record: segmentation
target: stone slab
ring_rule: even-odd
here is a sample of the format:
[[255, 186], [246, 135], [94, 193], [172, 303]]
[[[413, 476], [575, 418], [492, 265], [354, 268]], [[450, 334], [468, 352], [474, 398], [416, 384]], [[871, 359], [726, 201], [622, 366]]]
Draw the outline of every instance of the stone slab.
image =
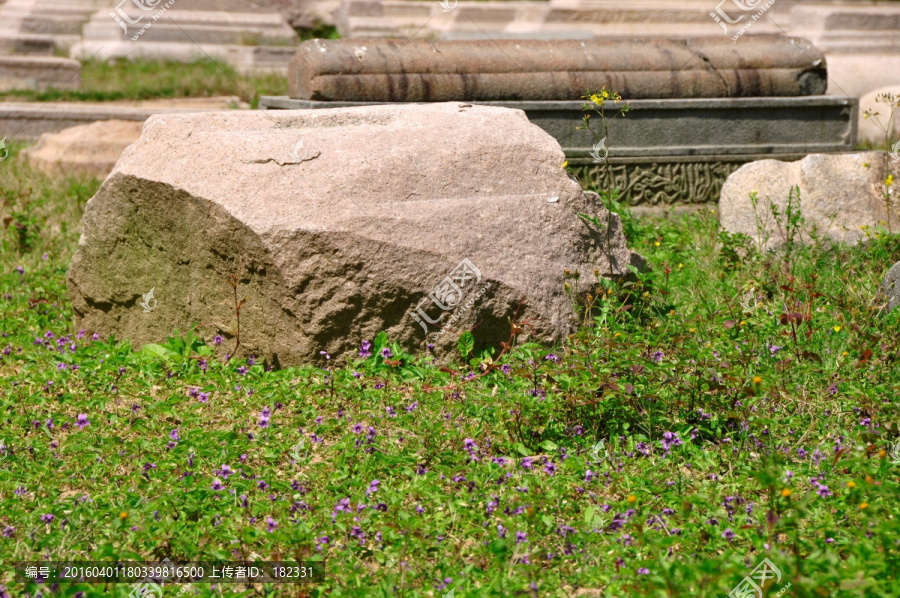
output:
[[[605, 37], [717, 37], [724, 33], [709, 14], [716, 7], [705, 0], [640, 0], [624, 3], [619, 0], [575, 1], [459, 1], [453, 10], [445, 12], [439, 2], [421, 2], [413, 0], [343, 0], [335, 13], [335, 22], [342, 37], [350, 39], [364, 39], [370, 36], [431, 39], [454, 39], [458, 33], [479, 31], [489, 36], [516, 31], [540, 32], [555, 31], [581, 31], [592, 36]], [[785, 29], [763, 17], [754, 23], [752, 31], [759, 34], [785, 33]], [[732, 26], [732, 34], [739, 28]]]
[[[130, 7], [126, 12], [132, 20], [142, 19], [136, 23], [127, 25], [127, 32], [109, 16], [108, 11], [98, 11], [84, 27], [84, 37], [70, 48], [70, 57], [82, 59], [93, 57], [101, 60], [120, 59], [145, 59], [187, 62], [209, 58], [227, 63], [242, 73], [272, 72], [285, 74], [298, 42], [297, 34], [280, 14], [264, 10], [260, 13], [195, 10], [181, 9], [179, 4], [177, 8], [167, 9], [161, 18], [156, 18], [156, 11], [143, 14]], [[203, 4], [193, 4], [194, 9], [202, 8]]]
[[43, 90], [48, 88], [65, 89], [79, 89], [81, 85], [81, 64], [77, 61], [69, 59], [45, 56], [6, 56], [0, 55], [0, 90], [25, 89], [34, 89]]
[[[283, 17], [276, 13], [265, 13], [179, 10], [177, 2], [173, 8], [166, 9], [158, 19], [159, 11], [140, 11], [132, 6], [122, 11], [134, 24], [126, 23], [128, 29], [124, 33], [122, 27], [112, 18], [107, 10], [101, 10], [92, 15], [90, 21], [83, 26], [84, 41], [117, 41], [125, 39], [137, 41], [189, 42], [199, 44], [280, 45], [289, 46], [296, 45], [298, 38], [297, 33], [289, 27]], [[137, 32], [144, 30], [138, 39], [133, 39]]]
[[52, 36], [30, 34], [10, 33], [0, 34], [0, 54], [16, 54], [39, 55], [50, 56], [54, 55], [55, 43]]
[[[753, 160], [761, 156], [796, 157], [815, 152], [846, 152], [855, 149], [858, 123], [858, 101], [854, 98], [822, 96], [791, 98], [728, 98], [628, 101], [631, 110], [625, 118], [616, 119], [610, 128], [609, 159], [612, 163], [640, 162], [651, 158], [669, 160], [726, 159]], [[479, 105], [501, 106], [522, 109], [530, 120], [556, 138], [571, 163], [591, 162], [590, 154], [595, 141], [588, 131], [574, 129], [581, 123], [583, 101], [553, 102], [478, 102]], [[294, 100], [288, 97], [262, 96], [259, 105], [260, 109], [316, 109], [365, 105], [365, 103]]]
[[847, 52], [852, 53], [900, 52], [900, 6], [890, 2], [874, 5], [850, 4], [814, 5], [804, 5], [794, 6], [790, 11], [792, 30], [797, 34], [809, 38], [816, 46], [829, 53]]
[[6, 138], [23, 141], [35, 141], [44, 133], [57, 132], [79, 125], [89, 124], [97, 121], [113, 119], [142, 122], [154, 114], [172, 114], [198, 112], [214, 110], [226, 110], [232, 107], [247, 108], [246, 104], [242, 105], [238, 97], [156, 100], [138, 102], [95, 103], [53, 102], [0, 102], [0, 130]]

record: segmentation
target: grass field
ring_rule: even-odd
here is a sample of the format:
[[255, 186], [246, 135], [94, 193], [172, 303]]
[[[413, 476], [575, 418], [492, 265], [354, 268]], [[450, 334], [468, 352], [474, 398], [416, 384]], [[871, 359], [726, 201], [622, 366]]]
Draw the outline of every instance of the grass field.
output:
[[[749, 241], [725, 234], [708, 211], [664, 223], [623, 218], [630, 245], [647, 256], [654, 269], [634, 283], [614, 285], [572, 272], [568, 284], [594, 287], [591, 306], [574, 307], [584, 324], [564, 347], [541, 347], [522, 342], [500, 360], [461, 353], [455, 365], [440, 370], [425, 355], [408, 355], [386, 338], [365, 339], [343, 368], [322, 356], [317, 367], [272, 371], [243, 353], [224, 364], [197, 338], [182, 332], [140, 351], [74, 327], [64, 276], [76, 246], [82, 209], [99, 184], [95, 181], [53, 182], [21, 165], [14, 150], [0, 166], [2, 241], [0, 249], [0, 592], [3, 596], [35, 595], [37, 588], [10, 581], [12, 562], [31, 560], [306, 560], [323, 569], [325, 581], [301, 586], [198, 584], [171, 589], [171, 595], [406, 596], [626, 596], [725, 596], [766, 558], [778, 569], [766, 596], [900, 596], [900, 460], [897, 398], [900, 393], [900, 310], [887, 315], [877, 307], [877, 288], [886, 269], [900, 258], [900, 237], [871, 229], [867, 243], [852, 248], [821, 240], [764, 255]], [[44, 595], [127, 596], [133, 587], [78, 584], [43, 589]]]
[[286, 95], [288, 90], [287, 78], [279, 74], [240, 75], [233, 68], [222, 62], [210, 60], [183, 63], [168, 61], [140, 60], [119, 60], [110, 62], [99, 60], [89, 60], [82, 63], [82, 88], [78, 90], [63, 90], [51, 89], [44, 91], [25, 90], [0, 92], [0, 100], [13, 101], [87, 101], [98, 102], [128, 100], [174, 99], [193, 97], [237, 96], [255, 108], [260, 95]]

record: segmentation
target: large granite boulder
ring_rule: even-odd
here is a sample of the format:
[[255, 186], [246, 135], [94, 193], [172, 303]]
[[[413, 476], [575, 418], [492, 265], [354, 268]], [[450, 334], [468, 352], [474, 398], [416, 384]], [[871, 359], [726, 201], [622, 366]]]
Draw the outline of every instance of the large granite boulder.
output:
[[42, 134], [37, 144], [22, 153], [32, 167], [40, 170], [51, 176], [62, 175], [90, 176], [103, 180], [112, 170], [125, 148], [136, 140], [141, 134], [143, 123], [139, 121], [131, 121], [112, 119], [68, 128], [59, 132]]
[[[595, 213], [593, 200], [563, 168], [564, 155], [558, 143], [517, 110], [452, 103], [421, 105], [389, 105], [308, 111], [207, 113], [150, 117], [140, 139], [129, 147], [86, 209], [82, 237], [66, 278], [78, 327], [131, 340], [135, 347], [196, 324], [206, 340], [235, 333], [235, 296], [228, 280], [235, 274], [239, 282], [241, 351], [285, 366], [320, 359], [319, 350], [341, 356], [382, 330], [412, 351], [433, 342], [438, 353], [446, 356], [462, 331], [472, 329], [478, 346], [497, 344], [509, 336], [508, 318], [525, 299], [522, 317], [531, 321], [536, 339], [559, 343], [574, 328], [573, 309], [564, 288], [565, 270], [581, 272], [577, 291], [591, 292], [595, 273], [628, 276], [631, 267], [644, 268], [644, 259], [627, 248], [618, 217], [610, 218], [609, 236], [577, 215]], [[608, 212], [597, 206], [596, 213], [605, 228]]]
[[[777, 247], [785, 242], [785, 219], [783, 215], [777, 220], [773, 217], [771, 207], [776, 206], [780, 214], [785, 214], [792, 187], [800, 186], [799, 203], [794, 195], [793, 206], [800, 209], [804, 221], [803, 234], [796, 237], [795, 241], [807, 241], [812, 230], [836, 240], [854, 243], [866, 235], [862, 227], [887, 223], [888, 216], [883, 195], [886, 179], [890, 171], [888, 154], [880, 152], [862, 152], [850, 154], [812, 154], [796, 162], [762, 160], [745, 164], [729, 176], [722, 188], [719, 201], [720, 222], [725, 229], [734, 233], [744, 233], [756, 239], [765, 248]], [[892, 212], [891, 223], [893, 231], [900, 230], [896, 207]], [[755, 190], [759, 203], [754, 211], [750, 196]]]

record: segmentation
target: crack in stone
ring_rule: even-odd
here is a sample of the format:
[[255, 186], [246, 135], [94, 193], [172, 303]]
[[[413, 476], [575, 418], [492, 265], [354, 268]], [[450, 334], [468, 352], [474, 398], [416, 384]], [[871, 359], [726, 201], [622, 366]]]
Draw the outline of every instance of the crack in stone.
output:
[[703, 53], [698, 51], [696, 54], [699, 58], [705, 62], [709, 69], [711, 69], [722, 81], [724, 87], [726, 91], [726, 97], [732, 97], [731, 92], [727, 81], [721, 73], [714, 67], [709, 59]]
[[316, 151], [315, 154], [309, 157], [304, 157], [296, 161], [288, 160], [282, 162], [277, 159], [273, 158], [245, 161], [243, 163], [254, 164], [267, 164], [265, 163], [273, 162], [280, 166], [295, 165], [300, 164], [304, 162], [313, 160], [321, 155], [321, 151]]

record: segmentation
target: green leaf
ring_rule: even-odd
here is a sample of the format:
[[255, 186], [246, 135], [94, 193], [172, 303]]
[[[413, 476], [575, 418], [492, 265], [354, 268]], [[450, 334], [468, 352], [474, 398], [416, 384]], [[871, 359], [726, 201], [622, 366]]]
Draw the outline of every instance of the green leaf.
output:
[[470, 331], [466, 331], [460, 336], [458, 344], [458, 348], [462, 357], [465, 358], [471, 353], [474, 348], [474, 337]]
[[141, 355], [146, 357], [168, 359], [176, 354], [172, 351], [161, 345], [152, 343], [143, 345], [140, 351]]
[[559, 447], [558, 445], [549, 440], [545, 440], [540, 446], [545, 450], [549, 452], [556, 452]]
[[525, 447], [523, 443], [519, 442], [515, 446], [516, 451], [520, 454], [524, 456], [530, 456], [530, 451]]
[[381, 349], [388, 345], [389, 342], [388, 337], [385, 331], [382, 331], [378, 333], [373, 341], [373, 346], [372, 353], [376, 355], [380, 353]]

